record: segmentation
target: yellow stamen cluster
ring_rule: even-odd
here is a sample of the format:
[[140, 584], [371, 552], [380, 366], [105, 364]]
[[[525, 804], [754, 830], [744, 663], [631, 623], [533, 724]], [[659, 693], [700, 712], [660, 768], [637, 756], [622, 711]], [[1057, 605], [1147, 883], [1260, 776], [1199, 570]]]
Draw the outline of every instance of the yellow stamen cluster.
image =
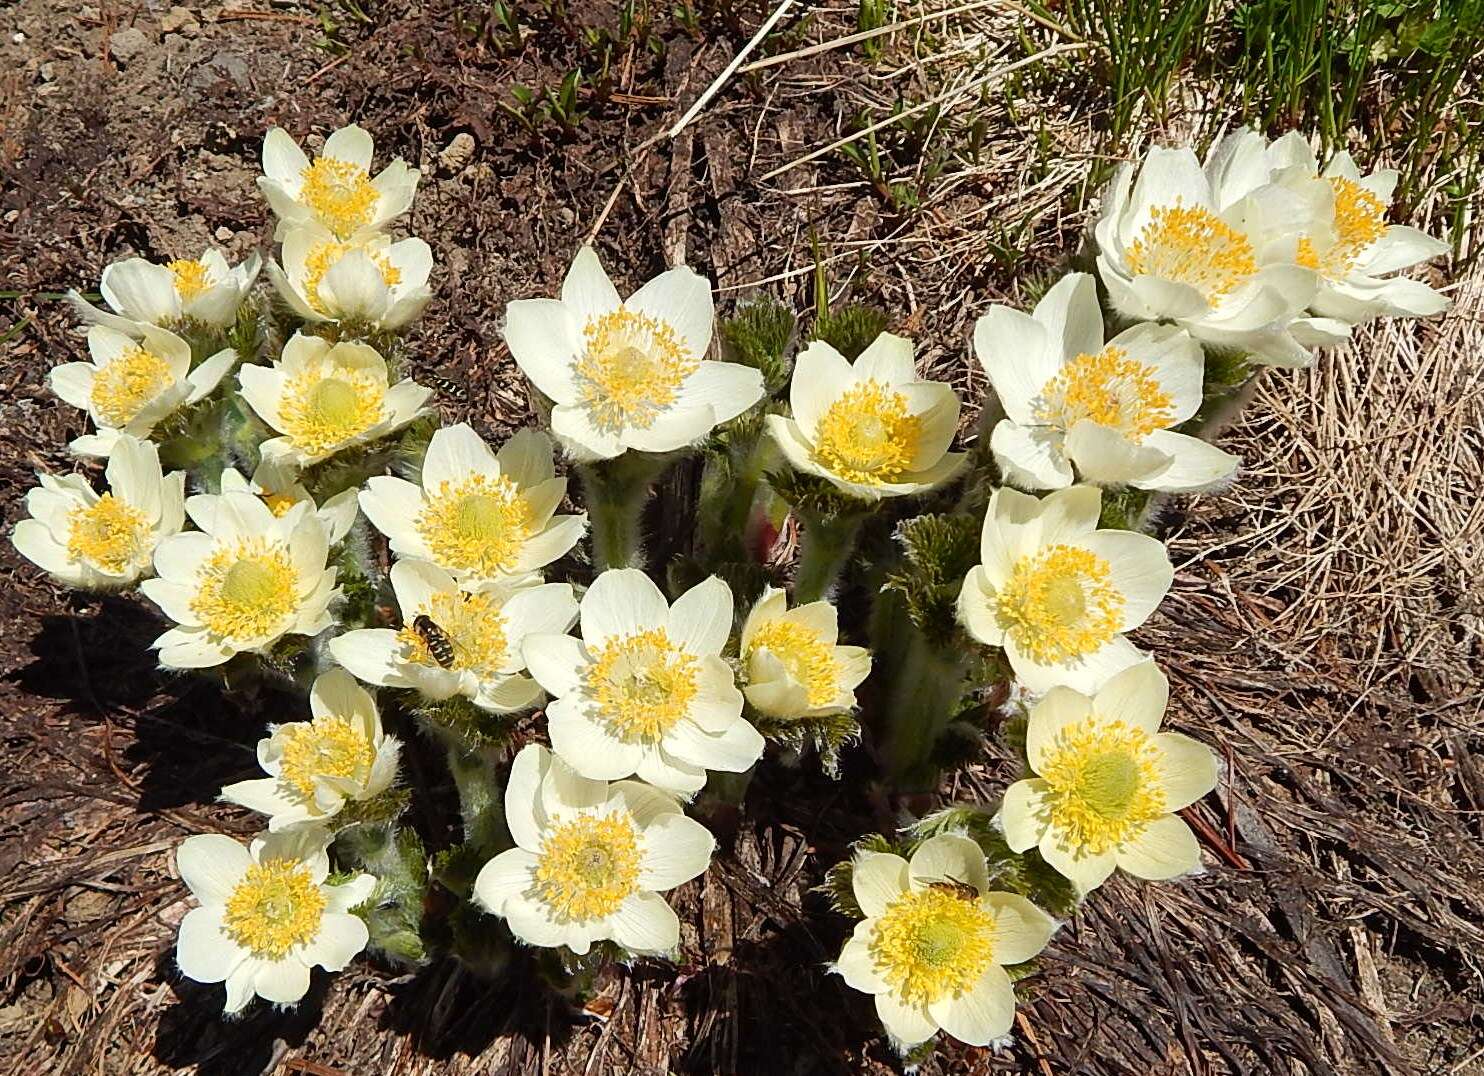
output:
[[594, 662], [585, 673], [586, 685], [611, 733], [628, 742], [657, 742], [684, 716], [697, 692], [698, 664], [696, 658], [673, 645], [664, 629], [655, 629], [620, 639], [611, 639], [597, 650]]
[[309, 455], [328, 454], [346, 445], [382, 421], [387, 384], [384, 377], [368, 369], [330, 365], [312, 367], [291, 376], [285, 381], [279, 405], [281, 428], [296, 448]]
[[775, 619], [763, 625], [752, 637], [746, 657], [765, 648], [782, 664], [791, 676], [806, 688], [809, 707], [821, 707], [830, 704], [839, 693], [840, 666], [834, 655], [834, 648], [823, 641], [817, 633], [794, 621]]
[[294, 789], [306, 801], [314, 799], [316, 777], [344, 778], [363, 785], [369, 776], [375, 757], [372, 744], [355, 720], [325, 714], [310, 721], [287, 724], [279, 730], [282, 744], [280, 778]]
[[299, 200], [313, 210], [322, 224], [341, 238], [348, 238], [358, 230], [373, 223], [375, 210], [381, 195], [370, 180], [367, 170], [359, 165], [323, 155], [303, 170]]
[[280, 960], [294, 949], [312, 941], [318, 934], [327, 902], [322, 890], [313, 880], [306, 865], [292, 860], [271, 860], [250, 866], [227, 900], [223, 918], [225, 933], [260, 959]]
[[996, 597], [998, 622], [1014, 639], [1020, 649], [1043, 664], [1058, 664], [1092, 653], [1112, 639], [1117, 632], [1125, 600], [1111, 582], [1111, 570], [1106, 560], [1087, 550], [1075, 546], [1055, 545], [1018, 560], [1010, 578]]
[[995, 918], [979, 901], [964, 899], [944, 889], [928, 888], [917, 893], [907, 892], [892, 901], [878, 920], [867, 944], [877, 970], [898, 996], [911, 1005], [927, 1005], [946, 997], [959, 997], [970, 989], [992, 962], [994, 953]]
[[631, 821], [617, 814], [604, 816], [585, 815], [556, 826], [545, 837], [534, 872], [537, 894], [559, 921], [587, 922], [614, 914], [627, 897], [636, 891], [641, 859], [639, 840]]
[[78, 505], [69, 514], [67, 548], [69, 556], [110, 574], [120, 575], [147, 558], [151, 545], [150, 541], [151, 529], [150, 521], [142, 510], [116, 498], [112, 493], [105, 493], [91, 506]]
[[[452, 670], [471, 670], [480, 680], [496, 677], [507, 662], [507, 640], [502, 600], [494, 593], [443, 592], [432, 595], [427, 608], [422, 610], [447, 636], [453, 652]], [[397, 635], [405, 647], [405, 660], [433, 667], [441, 667], [429, 649], [426, 641], [413, 627], [414, 611], [404, 611], [406, 622]]]
[[1163, 389], [1150, 366], [1129, 357], [1124, 349], [1109, 346], [1094, 354], [1079, 354], [1069, 362], [1044, 386], [1036, 415], [1037, 421], [1067, 429], [1084, 419], [1118, 431], [1139, 442], [1153, 431], [1168, 427], [1174, 418], [1173, 399]]
[[303, 290], [304, 298], [311, 308], [321, 314], [328, 315], [332, 312], [320, 294], [320, 287], [327, 272], [343, 257], [354, 250], [361, 249], [367, 254], [380, 273], [384, 284], [390, 289], [401, 282], [401, 271], [382, 253], [368, 247], [359, 247], [355, 244], [340, 242], [323, 242], [312, 247], [305, 256]]
[[580, 402], [596, 428], [613, 435], [626, 428], [648, 429], [662, 412], [675, 402], [683, 382], [700, 367], [671, 324], [634, 310], [622, 307], [590, 320], [584, 328], [585, 351], [573, 369]]
[[416, 527], [436, 562], [447, 567], [468, 571], [483, 577], [492, 577], [513, 571], [522, 546], [534, 528], [534, 518], [530, 504], [514, 481], [505, 476], [474, 475], [459, 484], [444, 482], [431, 493], [416, 522]]
[[1135, 275], [1149, 275], [1196, 288], [1213, 307], [1257, 272], [1257, 267], [1251, 242], [1246, 236], [1203, 207], [1182, 205], [1178, 200], [1174, 205], [1153, 207], [1150, 218], [1127, 251], [1127, 267]]
[[1167, 798], [1157, 770], [1158, 750], [1148, 733], [1121, 721], [1101, 722], [1090, 719], [1060, 730], [1040, 774], [1048, 785], [1047, 803], [1053, 830], [1072, 847], [1099, 855], [1137, 836], [1152, 821], [1166, 813]]
[[1334, 190], [1333, 214], [1334, 240], [1321, 255], [1311, 237], [1302, 237], [1298, 242], [1297, 262], [1331, 280], [1344, 279], [1363, 252], [1387, 232], [1385, 220], [1387, 206], [1377, 195], [1354, 181], [1343, 177], [1330, 177], [1328, 181]]
[[175, 288], [182, 300], [188, 302], [197, 297], [211, 286], [207, 268], [200, 260], [186, 259], [179, 259], [168, 262], [167, 267], [173, 275]]
[[273, 515], [277, 518], [281, 518], [300, 501], [294, 494], [282, 492], [272, 493], [265, 492], [259, 495], [260, 499]]
[[130, 346], [117, 357], [103, 365], [96, 373], [90, 394], [91, 410], [110, 427], [123, 428], [174, 383], [174, 377], [169, 365], [163, 358], [138, 346]]
[[873, 379], [853, 385], [831, 404], [819, 421], [815, 434], [814, 455], [824, 468], [845, 481], [874, 486], [896, 481], [909, 469], [921, 436], [921, 419], [908, 412], [908, 402], [903, 394]]
[[198, 576], [196, 593], [189, 606], [209, 633], [222, 638], [249, 641], [269, 638], [281, 633], [299, 606], [298, 579], [289, 550], [279, 545], [271, 545], [261, 538], [250, 538], [233, 545], [219, 548], [203, 565]]

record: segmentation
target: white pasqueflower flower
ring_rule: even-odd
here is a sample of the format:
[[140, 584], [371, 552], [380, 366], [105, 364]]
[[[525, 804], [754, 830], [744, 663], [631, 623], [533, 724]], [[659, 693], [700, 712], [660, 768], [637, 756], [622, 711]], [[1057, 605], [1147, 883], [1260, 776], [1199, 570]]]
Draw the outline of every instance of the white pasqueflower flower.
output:
[[520, 300], [508, 303], [504, 336], [520, 369], [553, 404], [551, 428], [570, 453], [582, 459], [611, 459], [630, 449], [662, 453], [687, 446], [754, 405], [764, 395], [761, 372], [748, 366], [705, 359], [713, 334], [714, 309], [709, 281], [683, 266], [668, 270], [622, 301], [591, 247], [580, 249], [562, 285], [561, 299]]
[[280, 221], [274, 239], [282, 240], [293, 226], [315, 222], [344, 240], [378, 230], [410, 208], [421, 173], [398, 157], [373, 178], [369, 173], [375, 147], [371, 135], [355, 124], [335, 130], [325, 141], [322, 152], [312, 163], [292, 137], [279, 127], [267, 131], [262, 148], [263, 177], [256, 182]]
[[[349, 631], [329, 641], [334, 658], [363, 681], [383, 686], [413, 689], [435, 702], [461, 694], [479, 706], [496, 713], [516, 712], [535, 706], [541, 697], [541, 687], [525, 673], [522, 643], [531, 633], [563, 633], [576, 619], [578, 607], [569, 583], [556, 583], [519, 587], [487, 583], [463, 590], [449, 573], [429, 562], [403, 558], [391, 568], [390, 579], [404, 623], [400, 629], [367, 628]], [[421, 617], [432, 623], [433, 640], [425, 623], [418, 624]]]
[[1191, 150], [1152, 147], [1137, 170], [1125, 163], [1115, 175], [1095, 229], [1098, 271], [1115, 308], [1126, 317], [1148, 321], [1171, 320], [1201, 342], [1247, 351], [1264, 364], [1301, 367], [1312, 361], [1312, 354], [1294, 337], [1290, 327], [1316, 294], [1317, 274], [1296, 263], [1298, 232], [1258, 241], [1265, 221], [1302, 221], [1301, 200], [1271, 183], [1229, 202], [1225, 187], [1214, 186]]
[[238, 358], [235, 350], [225, 348], [191, 368], [191, 345], [170, 331], [150, 325], [137, 325], [138, 339], [107, 326], [95, 325], [86, 334], [91, 361], [61, 364], [51, 371], [48, 380], [52, 391], [65, 402], [87, 411], [97, 427], [96, 433], [75, 438], [69, 446], [77, 454], [107, 457], [122, 433], [146, 440], [157, 425], [182, 406], [196, 403], [211, 393]]
[[836, 607], [824, 600], [789, 608], [785, 591], [768, 586], [748, 615], [741, 634], [740, 655], [746, 674], [745, 698], [754, 708], [770, 716], [788, 719], [814, 717], [854, 710], [856, 703], [854, 691], [871, 670], [871, 653], [863, 647], [838, 645], [838, 623]]
[[852, 364], [830, 344], [814, 340], [797, 358], [790, 385], [791, 418], [767, 415], [768, 430], [794, 469], [823, 477], [848, 494], [864, 500], [918, 493], [940, 485], [959, 473], [966, 455], [947, 451], [957, 429], [961, 401], [948, 384], [921, 380], [916, 375], [911, 340], [882, 332]]
[[339, 885], [327, 885], [329, 833], [319, 826], [303, 826], [254, 838], [249, 848], [219, 833], [192, 836], [181, 842], [175, 858], [180, 876], [200, 905], [187, 913], [179, 928], [175, 957], [184, 976], [201, 983], [226, 983], [226, 1013], [239, 1013], [254, 996], [282, 1005], [296, 1004], [308, 990], [312, 966], [340, 971], [369, 943], [367, 924], [350, 911], [370, 898], [378, 880], [364, 872]]
[[1139, 663], [1110, 678], [1093, 697], [1062, 687], [1054, 688], [1030, 709], [1025, 748], [1034, 777], [1013, 783], [1005, 794], [1000, 816], [1007, 843], [1017, 853], [1037, 846], [1043, 859], [1085, 894], [1102, 883], [1118, 867], [1141, 879], [1166, 880], [1197, 868], [1200, 849], [1188, 825], [1175, 813], [1215, 789], [1219, 770], [1211, 748], [1184, 735], [1158, 731], [1168, 700], [1168, 682], [1152, 660]]
[[389, 435], [418, 418], [432, 391], [407, 379], [391, 384], [385, 359], [368, 344], [346, 341], [333, 344], [320, 337], [296, 333], [284, 347], [280, 359], [271, 366], [245, 365], [238, 372], [242, 396], [260, 418], [280, 434], [259, 446], [263, 459], [290, 467], [305, 467], [325, 459], [342, 450]]
[[[358, 510], [358, 488], [353, 487], [327, 498], [323, 505], [317, 506], [308, 490], [295, 480], [297, 472], [285, 464], [263, 461], [255, 470], [250, 480], [233, 468], [224, 468], [220, 478], [220, 493], [247, 492], [259, 497], [275, 516], [282, 516], [297, 503], [309, 504], [326, 528], [327, 538], [332, 548], [344, 539], [355, 522]], [[198, 495], [187, 499], [186, 508], [192, 519], [216, 502], [203, 499]]]
[[553, 699], [545, 709], [553, 749], [580, 774], [596, 780], [610, 780], [635, 775], [664, 790], [690, 794], [704, 787], [707, 769], [742, 773], [756, 762], [765, 746], [761, 734], [741, 716], [743, 701], [727, 662], [720, 656], [732, 629], [733, 606], [730, 588], [715, 576], [689, 589], [671, 606], [657, 586], [638, 569], [615, 569], [601, 573], [580, 601], [581, 639], [559, 634], [531, 634], [522, 648], [530, 672]]
[[993, 430], [990, 449], [1006, 481], [1029, 489], [1064, 489], [1076, 480], [1165, 491], [1204, 489], [1233, 475], [1240, 459], [1195, 437], [1172, 431], [1196, 413], [1203, 399], [1204, 350], [1186, 331], [1171, 325], [1138, 324], [1104, 343], [1103, 319], [1093, 276], [1077, 273], [1064, 277], [1046, 293], [1031, 314], [996, 305], [976, 321], [974, 349], [1006, 414]]
[[633, 953], [656, 954], [674, 951], [679, 941], [679, 919], [660, 894], [700, 875], [708, 866], [716, 841], [702, 824], [684, 815], [675, 798], [638, 781], [607, 782], [582, 777], [541, 745], [527, 745], [515, 756], [505, 794], [506, 820], [517, 847], [501, 853], [483, 866], [474, 883], [474, 899], [485, 909], [504, 918], [515, 937], [533, 946], [565, 946], [578, 955], [587, 953], [594, 942], [612, 940]]
[[257, 747], [258, 764], [271, 776], [227, 785], [221, 790], [222, 799], [269, 816], [270, 833], [309, 823], [319, 823], [338, 814], [348, 802], [369, 800], [388, 789], [396, 779], [400, 744], [396, 738], [384, 735], [375, 699], [344, 669], [333, 669], [317, 676], [310, 693], [311, 720], [269, 726], [270, 735], [260, 740]]
[[256, 496], [243, 492], [214, 495], [217, 504], [196, 500], [195, 522], [204, 529], [168, 537], [156, 548], [154, 565], [158, 577], [141, 583], [141, 589], [176, 625], [153, 642], [163, 665], [174, 668], [208, 667], [223, 663], [239, 652], [265, 650], [286, 634], [316, 635], [334, 622], [327, 606], [338, 594], [335, 567], [325, 567], [329, 545], [324, 525], [307, 504], [295, 505], [279, 518]]
[[171, 329], [190, 322], [222, 330], [234, 324], [238, 309], [256, 281], [262, 264], [256, 252], [233, 268], [218, 249], [209, 248], [197, 259], [177, 259], [160, 265], [137, 256], [112, 263], [103, 270], [99, 292], [111, 310], [104, 310], [85, 301], [75, 289], [66, 295], [83, 320], [137, 337], [143, 324]]
[[105, 471], [109, 491], [99, 496], [82, 476], [37, 474], [41, 485], [27, 492], [26, 505], [31, 517], [18, 522], [11, 537], [17, 550], [66, 586], [94, 590], [112, 589], [128, 585], [150, 571], [154, 549], [164, 539], [179, 532], [184, 524], [184, 471], [163, 476], [155, 445], [123, 434], [115, 445]]
[[538, 430], [520, 429], [495, 454], [467, 423], [436, 430], [430, 441], [421, 468], [420, 485], [392, 476], [372, 476], [360, 496], [360, 505], [371, 523], [388, 537], [395, 554], [432, 561], [466, 583], [505, 580], [535, 572], [568, 553], [581, 538], [586, 526], [586, 514], [554, 515], [566, 492], [566, 479], [555, 476], [550, 438]]
[[1389, 275], [1446, 253], [1449, 245], [1409, 226], [1387, 224], [1386, 219], [1399, 174], [1395, 169], [1378, 169], [1364, 176], [1346, 151], [1339, 151], [1321, 172], [1313, 147], [1299, 132], [1290, 132], [1269, 144], [1259, 132], [1244, 129], [1229, 136], [1213, 149], [1206, 166], [1208, 174], [1235, 192], [1273, 183], [1301, 198], [1308, 212], [1298, 221], [1280, 218], [1261, 221], [1271, 240], [1297, 231], [1296, 263], [1318, 274], [1318, 289], [1308, 307], [1316, 317], [1302, 320], [1296, 330], [1307, 330], [1316, 342], [1330, 342], [1348, 336], [1349, 327], [1381, 317], [1417, 317], [1438, 314], [1448, 308], [1449, 300], [1421, 281]]
[[293, 227], [283, 239], [282, 267], [270, 260], [266, 271], [276, 290], [293, 311], [308, 322], [342, 322], [389, 331], [400, 330], [419, 317], [433, 295], [427, 282], [433, 266], [431, 250], [426, 242], [416, 237], [395, 241], [377, 233], [354, 241], [344, 241], [316, 223]]
[[1003, 648], [1015, 674], [1030, 691], [1041, 693], [1061, 684], [1088, 693], [1098, 690], [1113, 675], [1146, 657], [1122, 634], [1142, 624], [1163, 599], [1173, 581], [1173, 568], [1163, 544], [1150, 536], [1123, 530], [1098, 530], [1101, 498], [1098, 488], [1080, 484], [1039, 499], [1008, 488], [997, 489], [990, 500], [981, 538], [981, 563], [967, 574], [958, 601], [959, 618], [975, 640]]
[[859, 852], [852, 863], [852, 891], [865, 917], [856, 926], [834, 968], [852, 988], [874, 996], [877, 1013], [888, 1033], [905, 1045], [921, 1044], [941, 1030], [968, 1044], [982, 1046], [1009, 1033], [1014, 1019], [1015, 994], [1004, 965], [1022, 964], [1043, 950], [1058, 926], [1053, 919], [1021, 895], [990, 890], [985, 855], [969, 837], [945, 833], [922, 842], [909, 861], [892, 853]]

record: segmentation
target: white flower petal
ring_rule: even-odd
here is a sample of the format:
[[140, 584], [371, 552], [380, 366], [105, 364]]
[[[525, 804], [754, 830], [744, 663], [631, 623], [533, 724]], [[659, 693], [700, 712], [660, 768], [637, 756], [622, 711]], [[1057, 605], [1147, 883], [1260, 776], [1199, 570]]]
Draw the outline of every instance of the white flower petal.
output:
[[669, 615], [669, 606], [660, 590], [645, 573], [637, 569], [612, 569], [600, 574], [583, 597], [580, 613], [582, 638], [591, 647], [600, 647], [611, 638], [626, 638], [665, 625]]
[[626, 948], [637, 953], [665, 953], [675, 949], [679, 942], [679, 919], [662, 896], [649, 892], [640, 892], [629, 896], [609, 920], [613, 939]]
[[862, 851], [855, 854], [852, 863], [852, 891], [857, 903], [867, 917], [874, 917], [882, 915], [888, 904], [900, 897], [909, 887], [910, 874], [908, 861], [896, 854]]
[[1194, 870], [1200, 864], [1200, 851], [1198, 842], [1187, 824], [1176, 815], [1165, 815], [1148, 824], [1139, 836], [1119, 847], [1116, 852], [1116, 864], [1136, 877], [1153, 881], [1167, 880]]
[[975, 1046], [986, 1046], [992, 1041], [1008, 1034], [1014, 1022], [1015, 1001], [1013, 988], [1006, 972], [996, 963], [985, 968], [977, 981], [961, 994], [945, 996], [928, 1006], [929, 1015], [946, 1033], [963, 1042]]
[[644, 829], [645, 849], [640, 869], [638, 884], [646, 890], [661, 891], [669, 890], [702, 874], [707, 869], [716, 844], [714, 836], [700, 822], [675, 812], [655, 819]]

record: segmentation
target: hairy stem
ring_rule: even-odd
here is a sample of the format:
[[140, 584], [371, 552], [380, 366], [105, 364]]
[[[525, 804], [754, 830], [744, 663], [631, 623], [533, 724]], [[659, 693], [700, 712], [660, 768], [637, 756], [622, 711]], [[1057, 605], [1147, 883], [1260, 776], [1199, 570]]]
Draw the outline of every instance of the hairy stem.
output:
[[642, 515], [651, 486], [672, 460], [673, 454], [658, 455], [638, 452], [627, 452], [614, 459], [579, 465], [577, 469], [584, 488], [593, 545], [593, 563], [597, 570], [644, 566], [642, 543]]
[[823, 599], [838, 578], [853, 552], [864, 519], [863, 515], [825, 517], [805, 511], [802, 515], [803, 526], [793, 588], [795, 605]]

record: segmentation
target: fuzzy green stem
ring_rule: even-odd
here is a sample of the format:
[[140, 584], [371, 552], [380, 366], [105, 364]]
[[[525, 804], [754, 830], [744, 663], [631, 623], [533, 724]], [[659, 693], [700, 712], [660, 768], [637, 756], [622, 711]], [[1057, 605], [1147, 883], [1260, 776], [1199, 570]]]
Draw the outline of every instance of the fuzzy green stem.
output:
[[852, 554], [865, 516], [858, 514], [824, 517], [807, 511], [802, 514], [803, 526], [793, 588], [795, 605], [823, 599], [838, 578]]
[[413, 830], [389, 824], [366, 824], [349, 827], [337, 834], [335, 845], [338, 860], [344, 866], [356, 867], [376, 877], [379, 882], [365, 914], [372, 947], [395, 959], [410, 963], [422, 963], [426, 956], [421, 934], [422, 909], [427, 887], [426, 862], [421, 842]]
[[899, 595], [884, 593], [877, 599], [872, 625], [880, 683], [888, 685], [881, 742], [888, 787], [895, 793], [932, 792], [940, 778], [934, 757], [940, 738], [962, 706], [967, 670], [967, 657], [946, 647], [936, 646], [912, 623]]
[[642, 543], [642, 515], [651, 486], [672, 460], [672, 454], [651, 454], [630, 451], [614, 459], [579, 465], [577, 469], [583, 485], [593, 544], [593, 562], [596, 570], [644, 566]]
[[448, 753], [449, 765], [459, 797], [465, 845], [477, 850], [483, 858], [489, 858], [509, 846], [503, 804], [503, 787], [497, 775], [495, 752], [488, 749], [469, 751], [451, 746]]

